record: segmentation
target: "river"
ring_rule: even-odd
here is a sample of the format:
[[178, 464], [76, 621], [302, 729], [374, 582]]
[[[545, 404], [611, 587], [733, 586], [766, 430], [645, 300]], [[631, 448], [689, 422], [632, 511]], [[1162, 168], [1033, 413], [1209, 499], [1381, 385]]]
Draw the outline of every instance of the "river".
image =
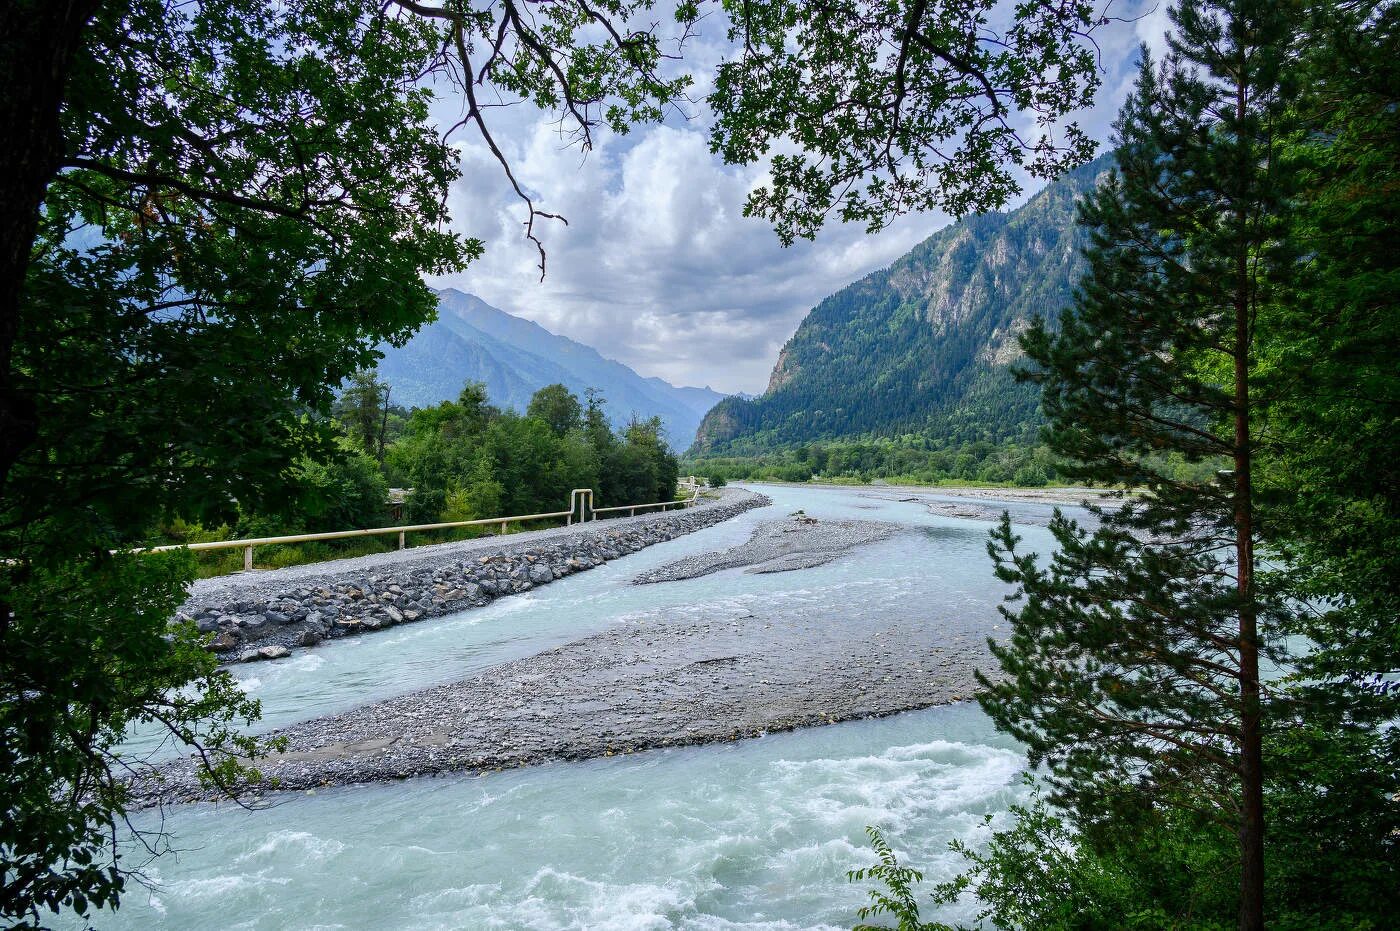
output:
[[[1019, 798], [1022, 755], [970, 702], [736, 742], [463, 777], [446, 777], [277, 797], [271, 806], [250, 812], [227, 804], [182, 806], [134, 816], [138, 829], [170, 831], [175, 850], [143, 868], [150, 887], [131, 885], [120, 911], [95, 920], [103, 928], [258, 928], [763, 929], [849, 928], [866, 893], [845, 881], [845, 871], [873, 861], [863, 830], [870, 823], [884, 828], [906, 861], [937, 881], [958, 869], [947, 841], [983, 836], [982, 818]], [[758, 605], [822, 613], [861, 611], [879, 617], [918, 619], [935, 638], [980, 638], [1001, 630], [996, 606], [1003, 593], [984, 553], [989, 523], [935, 515], [894, 489], [763, 486], [775, 504], [481, 609], [359, 638], [331, 642], [285, 661], [238, 668], [244, 687], [264, 703], [264, 727], [280, 726], [457, 678], [652, 614], [731, 615]], [[679, 582], [633, 587], [631, 577], [685, 555], [741, 544], [758, 523], [800, 510], [817, 517], [884, 520], [909, 530], [817, 568], [765, 575], [728, 571]], [[1047, 506], [1019, 503], [1010, 507], [1028, 546], [1048, 549]], [[966, 904], [938, 914], [945, 919], [972, 917]]]

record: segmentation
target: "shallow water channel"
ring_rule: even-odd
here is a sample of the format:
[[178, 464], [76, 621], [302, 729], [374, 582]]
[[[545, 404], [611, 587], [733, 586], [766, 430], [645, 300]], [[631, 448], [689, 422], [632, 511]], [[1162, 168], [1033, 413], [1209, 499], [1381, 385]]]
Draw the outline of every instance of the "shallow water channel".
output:
[[[873, 860], [863, 834], [866, 824], [882, 825], [908, 861], [937, 881], [957, 867], [946, 846], [952, 837], [978, 835], [983, 814], [1001, 811], [1018, 796], [1022, 757], [970, 702], [876, 720], [858, 721], [726, 744], [544, 766], [473, 777], [449, 777], [281, 796], [268, 808], [249, 812], [227, 804], [172, 807], [162, 817], [177, 850], [145, 867], [152, 890], [132, 886], [119, 913], [95, 920], [102, 928], [475, 928], [778, 929], [851, 927], [865, 891], [844, 881], [845, 871]], [[763, 486], [775, 504], [489, 606], [364, 637], [331, 642], [284, 661], [238, 668], [246, 689], [263, 701], [264, 727], [276, 727], [442, 682], [648, 616], [730, 616], [750, 606], [822, 613], [855, 612], [926, 624], [930, 637], [975, 640], [998, 632], [1001, 585], [992, 578], [985, 546], [990, 523], [937, 516], [892, 488], [827, 489]], [[631, 577], [677, 558], [743, 543], [757, 524], [801, 509], [812, 516], [892, 521], [908, 530], [816, 568], [764, 575], [731, 570], [680, 582], [632, 586]], [[1042, 526], [1019, 527], [1028, 545], [1047, 549], [1050, 535]], [[1044, 519], [1050, 507], [1015, 503], [1012, 518]], [[146, 811], [134, 819], [142, 829], [158, 828], [162, 815]]]

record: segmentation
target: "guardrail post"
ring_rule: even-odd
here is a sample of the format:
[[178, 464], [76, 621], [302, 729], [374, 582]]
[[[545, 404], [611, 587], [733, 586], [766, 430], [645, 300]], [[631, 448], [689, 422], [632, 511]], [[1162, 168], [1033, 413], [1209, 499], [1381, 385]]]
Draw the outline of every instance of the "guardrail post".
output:
[[244, 571], [251, 571], [253, 568], [253, 546], [246, 546], [244, 549], [244, 557], [243, 561], [244, 565]]
[[403, 551], [406, 547], [406, 535], [404, 531], [400, 531], [398, 534], [398, 549]]
[[500, 527], [500, 535], [507, 535], [507, 521], [503, 520]]

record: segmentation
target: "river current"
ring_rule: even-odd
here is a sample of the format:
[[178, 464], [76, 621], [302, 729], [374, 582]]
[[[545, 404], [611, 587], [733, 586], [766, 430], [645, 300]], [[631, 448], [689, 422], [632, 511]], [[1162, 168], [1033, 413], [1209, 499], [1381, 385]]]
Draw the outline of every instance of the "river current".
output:
[[[735, 742], [471, 776], [437, 778], [274, 797], [269, 807], [247, 811], [231, 805], [189, 805], [135, 815], [137, 829], [169, 831], [175, 850], [143, 868], [150, 888], [132, 884], [118, 913], [96, 916], [98, 928], [177, 928], [815, 929], [851, 927], [866, 890], [845, 882], [845, 871], [873, 862], [864, 826], [882, 826], [905, 861], [924, 870], [929, 884], [952, 875], [960, 863], [946, 848], [951, 839], [984, 837], [983, 815], [1002, 812], [1019, 797], [1023, 756], [970, 702], [874, 720], [859, 721]], [[822, 613], [860, 611], [927, 624], [931, 637], [978, 639], [1001, 632], [996, 607], [1005, 590], [990, 574], [986, 522], [938, 516], [893, 488], [762, 487], [775, 504], [490, 606], [361, 638], [333, 641], [284, 661], [238, 668], [245, 689], [262, 701], [267, 729], [450, 680], [646, 616], [730, 614], [752, 603]], [[884, 520], [909, 530], [817, 568], [765, 575], [728, 571], [680, 582], [633, 587], [631, 577], [682, 556], [741, 544], [758, 523], [800, 510], [817, 517]], [[1009, 504], [1013, 519], [1044, 520], [1049, 506]], [[1029, 546], [1049, 549], [1048, 530], [1018, 525]], [[937, 917], [970, 919], [971, 906], [954, 906]]]

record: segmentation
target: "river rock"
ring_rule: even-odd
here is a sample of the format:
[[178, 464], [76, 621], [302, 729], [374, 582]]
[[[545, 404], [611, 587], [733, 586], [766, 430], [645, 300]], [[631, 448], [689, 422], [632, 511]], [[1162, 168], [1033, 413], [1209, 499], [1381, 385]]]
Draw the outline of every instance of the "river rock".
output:
[[216, 652], [226, 652], [232, 650], [238, 646], [240, 641], [231, 630], [224, 630], [217, 634], [211, 641], [208, 646], [209, 649]]
[[[456, 551], [457, 543], [365, 558], [379, 563], [368, 571], [341, 568], [355, 559], [328, 564], [320, 577], [302, 567], [285, 570], [296, 582], [278, 586], [279, 569], [238, 581], [231, 579], [202, 580], [193, 587], [197, 595], [180, 608], [180, 616], [193, 619], [203, 633], [212, 634], [208, 649], [240, 658], [262, 646], [307, 647], [323, 640], [376, 630], [485, 605], [494, 598], [522, 592], [666, 540], [722, 521], [769, 500], [751, 492], [727, 492], [724, 498], [689, 510], [626, 518], [601, 527], [589, 523], [497, 540], [482, 539], [464, 545], [466, 552]], [[239, 647], [249, 647], [245, 654], [234, 654]]]

